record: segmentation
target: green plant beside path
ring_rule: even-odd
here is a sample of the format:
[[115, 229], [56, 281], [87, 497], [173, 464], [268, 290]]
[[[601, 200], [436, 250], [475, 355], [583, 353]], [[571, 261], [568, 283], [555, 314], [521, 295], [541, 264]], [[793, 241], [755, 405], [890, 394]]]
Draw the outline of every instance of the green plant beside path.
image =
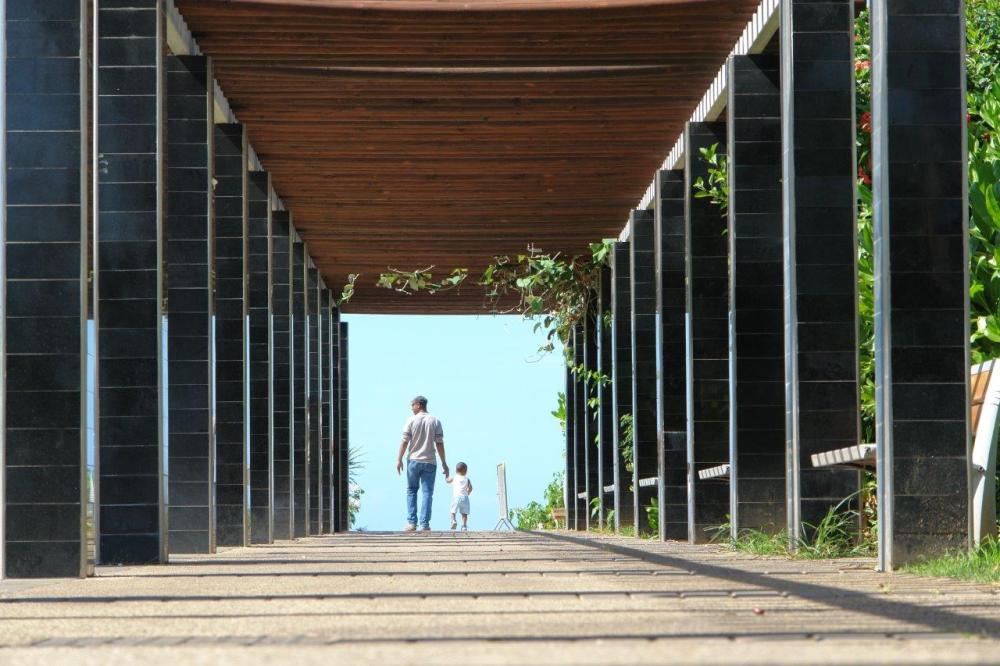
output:
[[951, 554], [928, 561], [904, 567], [903, 571], [919, 575], [937, 577], [945, 577], [982, 583], [1000, 583], [1000, 542], [993, 540], [989, 540], [971, 551]]

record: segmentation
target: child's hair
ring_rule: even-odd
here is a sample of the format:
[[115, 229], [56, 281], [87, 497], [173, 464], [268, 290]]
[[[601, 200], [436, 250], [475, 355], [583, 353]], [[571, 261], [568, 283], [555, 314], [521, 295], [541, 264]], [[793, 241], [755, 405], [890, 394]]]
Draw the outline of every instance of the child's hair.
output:
[[466, 463], [462, 462], [458, 462], [456, 466], [456, 471], [459, 473], [463, 474], [467, 471], [467, 467]]

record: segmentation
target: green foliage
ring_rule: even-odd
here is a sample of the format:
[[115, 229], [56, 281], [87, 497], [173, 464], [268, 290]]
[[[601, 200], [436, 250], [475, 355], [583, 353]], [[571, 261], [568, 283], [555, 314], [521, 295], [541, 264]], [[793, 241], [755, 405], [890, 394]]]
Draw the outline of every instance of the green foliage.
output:
[[349, 447], [348, 452], [348, 490], [349, 494], [348, 503], [349, 522], [352, 527], [355, 525], [357, 516], [361, 507], [361, 499], [365, 492], [359, 483], [359, 472], [365, 468], [367, 460], [363, 448], [359, 447]]
[[439, 281], [435, 281], [432, 271], [435, 267], [431, 266], [423, 270], [408, 271], [392, 268], [381, 274], [375, 286], [396, 291], [408, 295], [421, 291], [425, 291], [432, 294], [447, 291], [458, 288], [468, 277], [468, 268], [455, 268], [444, 278]]
[[557, 526], [551, 516], [550, 510], [537, 501], [531, 501], [528, 505], [522, 508], [516, 508], [512, 511], [516, 527], [525, 530], [548, 529], [555, 529]]
[[982, 583], [995, 583], [1000, 582], [1000, 542], [991, 539], [985, 541], [978, 547], [970, 551], [964, 551], [948, 554], [939, 558], [903, 567], [903, 571], [924, 576], [945, 577]]
[[619, 453], [627, 471], [632, 472], [634, 468], [634, 464], [633, 447], [634, 439], [633, 418], [631, 413], [621, 414], [619, 421], [620, 436], [619, 441]]
[[656, 498], [652, 498], [649, 505], [644, 507], [650, 532], [654, 535], [659, 535], [659, 510], [658, 501]]
[[564, 472], [560, 471], [553, 474], [552, 479], [547, 486], [544, 492], [544, 496], [545, 504], [548, 509], [559, 508], [564, 508], [565, 504], [564, 487]]
[[693, 183], [696, 198], [707, 198], [715, 205], [719, 207], [722, 216], [726, 217], [728, 212], [729, 190], [728, 161], [725, 155], [717, 151], [720, 144], [716, 143], [699, 149], [701, 158], [708, 166], [708, 175], [707, 180], [699, 176]]
[[335, 300], [334, 305], [339, 308], [344, 304], [350, 301], [353, 296], [355, 287], [355, 283], [360, 276], [360, 274], [353, 273], [348, 275], [347, 280], [342, 289], [340, 297]]
[[566, 430], [567, 409], [566, 402], [566, 394], [561, 391], [557, 393], [557, 408], [549, 412], [559, 422], [562, 433], [565, 434]]

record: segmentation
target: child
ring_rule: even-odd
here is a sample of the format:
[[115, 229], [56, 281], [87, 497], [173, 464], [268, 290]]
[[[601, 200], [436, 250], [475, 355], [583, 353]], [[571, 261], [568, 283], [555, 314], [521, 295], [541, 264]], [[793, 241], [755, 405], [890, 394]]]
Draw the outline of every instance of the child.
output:
[[467, 471], [467, 465], [463, 462], [459, 462], [456, 466], [456, 472], [455, 476], [446, 478], [447, 483], [452, 484], [453, 490], [453, 497], [450, 509], [451, 517], [451, 529], [455, 530], [457, 526], [456, 517], [456, 513], [461, 513], [462, 519], [462, 531], [467, 531], [467, 521], [470, 508], [469, 495], [473, 492], [473, 487], [466, 475]]

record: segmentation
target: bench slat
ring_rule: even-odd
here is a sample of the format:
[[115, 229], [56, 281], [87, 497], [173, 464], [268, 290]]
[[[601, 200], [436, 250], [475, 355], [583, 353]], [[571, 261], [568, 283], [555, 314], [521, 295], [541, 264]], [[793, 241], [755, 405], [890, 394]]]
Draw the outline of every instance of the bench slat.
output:
[[729, 463], [724, 464], [704, 469], [698, 471], [699, 479], [704, 480], [727, 477], [730, 476], [731, 468]]

